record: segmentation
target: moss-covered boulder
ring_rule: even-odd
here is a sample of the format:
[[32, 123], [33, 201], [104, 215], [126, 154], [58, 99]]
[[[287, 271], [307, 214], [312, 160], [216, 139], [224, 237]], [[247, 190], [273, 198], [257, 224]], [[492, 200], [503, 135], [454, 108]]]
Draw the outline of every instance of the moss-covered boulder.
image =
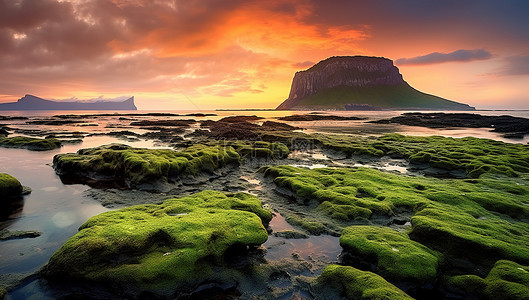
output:
[[224, 258], [233, 250], [261, 244], [267, 240], [268, 235], [263, 223], [268, 223], [271, 219], [271, 213], [261, 207], [260, 201], [255, 197], [245, 193], [227, 194], [211, 191], [204, 192], [177, 199], [170, 199], [159, 205], [141, 205], [104, 213], [91, 218], [80, 227], [80, 231], [66, 242], [51, 258], [43, 273], [47, 278], [68, 280], [76, 279], [107, 284], [116, 284], [167, 295], [194, 285], [208, 279], [215, 272], [213, 267], [222, 265]]
[[410, 238], [432, 249], [440, 252], [451, 260], [465, 258], [483, 266], [491, 267], [494, 262], [501, 259], [507, 259], [520, 263], [529, 263], [529, 176], [525, 175], [515, 178], [487, 175], [483, 176], [478, 179], [451, 180], [400, 175], [364, 168], [353, 169], [337, 168], [307, 169], [288, 166], [277, 166], [266, 168], [265, 174], [273, 177], [278, 186], [291, 190], [297, 197], [320, 203], [303, 222], [309, 222], [314, 215], [321, 219], [320, 225], [330, 223], [340, 226], [364, 223], [387, 225], [390, 218], [399, 216], [400, 212], [405, 212], [404, 217], [411, 222]]
[[367, 226], [352, 226], [344, 229], [340, 238], [340, 243], [343, 248], [363, 260], [371, 260], [376, 266], [375, 272], [390, 280], [404, 282], [413, 282], [422, 283], [431, 282], [436, 278], [438, 263], [438, 254], [424, 246], [414, 241], [410, 240], [406, 234], [387, 227]]
[[529, 299], [529, 267], [521, 265], [511, 261], [503, 260], [499, 260], [485, 278], [474, 275], [464, 275], [454, 276], [446, 280], [445, 284], [447, 288], [455, 292], [461, 292], [465, 293], [467, 297], [475, 297], [481, 299]]
[[60, 140], [53, 138], [49, 138], [43, 139], [26, 137], [20, 136], [15, 137], [0, 137], [0, 146], [8, 148], [22, 148], [30, 150], [39, 151], [44, 151], [59, 148], [63, 145]]
[[[322, 290], [322, 293], [329, 293], [329, 289], [337, 291], [338, 295], [351, 299], [393, 299], [397, 300], [402, 299], [414, 299], [378, 275], [371, 272], [363, 271], [357, 269], [349, 266], [329, 265], [317, 279], [317, 290]], [[323, 294], [321, 298], [328, 299], [332, 299]]]
[[157, 181], [170, 181], [182, 175], [196, 175], [202, 172], [212, 172], [226, 165], [239, 163], [240, 155], [231, 147], [216, 146], [194, 145], [182, 151], [176, 151], [168, 149], [156, 149], [134, 148], [126, 145], [116, 144], [111, 144], [98, 147], [79, 150], [75, 153], [59, 154], [54, 157], [53, 164], [56, 171], [61, 177], [80, 182], [84, 182], [85, 178], [100, 180], [120, 180], [130, 187], [134, 187], [146, 183], [153, 183]]
[[20, 182], [14, 177], [8, 174], [4, 173], [0, 173], [0, 199], [5, 200], [15, 198], [21, 195], [23, 191], [23, 188]]

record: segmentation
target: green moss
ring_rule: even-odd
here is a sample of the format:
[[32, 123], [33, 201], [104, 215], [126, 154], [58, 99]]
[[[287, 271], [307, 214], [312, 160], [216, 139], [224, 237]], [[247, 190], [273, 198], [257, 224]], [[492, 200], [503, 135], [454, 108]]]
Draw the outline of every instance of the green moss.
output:
[[0, 197], [1, 197], [3, 201], [4, 199], [16, 197], [21, 195], [23, 189], [21, 183], [14, 177], [8, 174], [4, 173], [0, 173]]
[[475, 275], [464, 275], [454, 276], [448, 279], [445, 284], [450, 289], [463, 291], [468, 294], [476, 296], [483, 299], [529, 299], [529, 267], [520, 265], [511, 261], [499, 260], [494, 266], [486, 278], [482, 278]]
[[0, 146], [10, 148], [22, 148], [30, 150], [41, 151], [50, 150], [60, 148], [62, 144], [60, 140], [52, 138], [44, 139], [33, 138], [27, 137], [17, 136], [15, 137], [0, 137]]
[[322, 223], [315, 221], [310, 221], [305, 218], [295, 215], [289, 215], [285, 218], [288, 223], [289, 223], [296, 226], [299, 226], [311, 234], [315, 235], [319, 235], [327, 231], [325, 227]]
[[0, 299], [4, 299], [5, 295], [6, 297], [7, 291], [4, 287], [2, 287], [0, 286]]
[[213, 272], [212, 266], [222, 263], [224, 256], [229, 254], [231, 247], [258, 245], [266, 241], [268, 236], [267, 232], [263, 225], [271, 220], [271, 213], [263, 209], [259, 200], [253, 196], [241, 193], [228, 195], [212, 191], [206, 191], [190, 196], [177, 199], [170, 199], [159, 205], [139, 205], [105, 213], [92, 217], [80, 227], [80, 231], [66, 242], [51, 258], [43, 273], [49, 278], [70, 278], [134, 286], [158, 292], [162, 290], [179, 288], [198, 283], [208, 278]]
[[180, 152], [167, 149], [154, 149], [132, 148], [125, 145], [111, 144], [94, 148], [82, 149], [76, 153], [58, 154], [53, 159], [54, 167], [60, 175], [70, 177], [81, 174], [88, 177], [93, 176], [106, 176], [110, 178], [119, 178], [125, 181], [129, 186], [133, 187], [143, 183], [150, 183], [160, 180], [169, 180], [185, 174], [195, 175], [203, 171], [210, 172], [229, 164], [238, 164], [240, 156], [230, 147], [194, 145]]
[[281, 237], [287, 239], [303, 239], [308, 238], [308, 234], [307, 236], [306, 234], [295, 230], [287, 229], [288, 230], [283, 230], [275, 232], [274, 231], [274, 236]]
[[386, 173], [378, 170], [362, 168], [354, 169], [307, 169], [288, 166], [277, 166], [266, 168], [265, 174], [273, 177], [276, 184], [291, 190], [300, 198], [319, 201], [319, 206], [310, 214], [318, 217], [321, 224], [332, 223], [339, 226], [357, 224], [361, 220], [369, 218], [375, 222], [381, 216], [389, 217], [399, 211], [405, 211], [411, 214], [411, 239], [451, 257], [467, 258], [479, 264], [490, 265], [500, 259], [508, 259], [522, 263], [529, 262], [529, 185], [528, 176], [524, 175], [518, 178], [484, 175], [478, 179], [464, 180], [456, 180], [416, 177]]
[[367, 260], [372, 259], [377, 265], [377, 273], [390, 280], [418, 282], [431, 282], [436, 277], [438, 264], [438, 254], [424, 246], [416, 242], [410, 240], [406, 234], [387, 227], [365, 226], [352, 226], [344, 229], [340, 238], [340, 243], [343, 248], [355, 255]]
[[290, 152], [288, 148], [285, 144], [278, 142], [254, 141], [256, 142], [248, 141], [220, 141], [213, 143], [208, 143], [212, 145], [217, 145], [225, 147], [232, 147], [243, 158], [251, 159], [252, 158], [258, 158], [277, 159], [286, 158]]
[[371, 272], [362, 271], [349, 266], [329, 265], [317, 279], [317, 284], [326, 288], [330, 288], [338, 290], [340, 294], [348, 299], [413, 299], [401, 290], [389, 283], [383, 278], [378, 275]]
[[300, 133], [284, 132], [270, 132], [262, 137], [266, 140], [279, 140], [285, 142], [291, 149], [315, 144], [351, 155], [388, 156], [407, 159], [412, 163], [428, 164], [433, 167], [448, 170], [465, 170], [468, 177], [477, 178], [486, 173], [492, 173], [501, 174], [512, 177], [516, 177], [521, 173], [529, 173], [529, 145], [505, 143], [493, 140], [470, 137], [458, 138], [435, 136], [426, 137], [406, 136], [398, 134], [389, 134], [379, 137], [369, 137], [344, 135], [316, 134], [308, 135]]

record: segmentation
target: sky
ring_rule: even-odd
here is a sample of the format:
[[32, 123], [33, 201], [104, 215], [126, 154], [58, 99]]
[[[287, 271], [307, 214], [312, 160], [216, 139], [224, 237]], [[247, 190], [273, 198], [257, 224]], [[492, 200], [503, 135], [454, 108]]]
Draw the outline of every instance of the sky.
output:
[[529, 0], [443, 0], [377, 0], [363, 1], [341, 0], [171, 0], [0, 0], [0, 102], [12, 102], [28, 93], [48, 99], [86, 99], [134, 96], [139, 110], [204, 110], [220, 108], [274, 108], [287, 98], [294, 73], [305, 69], [329, 56], [348, 55], [382, 56], [394, 60], [405, 80], [421, 91], [486, 109], [529, 109]]

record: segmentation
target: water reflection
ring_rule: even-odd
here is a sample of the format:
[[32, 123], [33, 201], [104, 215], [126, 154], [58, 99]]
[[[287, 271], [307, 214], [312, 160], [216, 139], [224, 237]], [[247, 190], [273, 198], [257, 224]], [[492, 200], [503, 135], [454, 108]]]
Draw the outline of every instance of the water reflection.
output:
[[98, 202], [82, 195], [88, 187], [84, 185], [64, 185], [51, 167], [51, 163], [54, 155], [59, 153], [74, 152], [81, 148], [92, 147], [114, 142], [129, 144], [138, 147], [153, 147], [152, 141], [126, 142], [117, 139], [104, 136], [86, 137], [81, 144], [67, 144], [61, 148], [50, 151], [40, 152], [18, 149], [0, 148], [0, 172], [9, 174], [15, 177], [24, 185], [31, 187], [33, 192], [17, 202], [22, 209], [16, 213], [9, 215], [9, 220], [0, 222], [0, 228], [15, 231], [37, 230], [43, 233], [40, 237], [0, 241], [0, 274], [35, 272], [46, 263], [51, 255], [70, 237], [76, 233], [79, 226], [92, 216], [108, 210]]

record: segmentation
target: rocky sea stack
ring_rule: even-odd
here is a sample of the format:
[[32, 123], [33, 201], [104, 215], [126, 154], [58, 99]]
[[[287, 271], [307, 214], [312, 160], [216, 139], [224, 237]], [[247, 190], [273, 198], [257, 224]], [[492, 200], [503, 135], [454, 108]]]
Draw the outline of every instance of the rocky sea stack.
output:
[[295, 74], [288, 99], [278, 106], [276, 110], [317, 110], [321, 109], [344, 110], [391, 110], [406, 109], [429, 110], [475, 110], [471, 106], [420, 92], [409, 85], [402, 77], [392, 60], [381, 57], [351, 56], [341, 56], [339, 57], [331, 57], [320, 62], [305, 71], [300, 71]]

